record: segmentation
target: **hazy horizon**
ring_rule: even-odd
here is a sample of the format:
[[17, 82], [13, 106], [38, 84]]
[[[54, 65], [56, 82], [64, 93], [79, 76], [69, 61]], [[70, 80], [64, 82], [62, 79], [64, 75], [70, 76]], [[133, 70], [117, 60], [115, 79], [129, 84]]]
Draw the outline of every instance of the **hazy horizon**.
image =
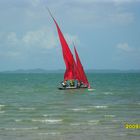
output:
[[[37, 68], [35, 69], [22, 69], [8, 70], [0, 71], [0, 73], [45, 73], [49, 72], [50, 73], [57, 72], [64, 73], [65, 71], [65, 69], [45, 69]], [[107, 73], [111, 72], [115, 73], [119, 72], [117, 73], [122, 72], [140, 72], [140, 69], [85, 69], [85, 72], [96, 73], [96, 72], [99, 73], [103, 73], [101, 72], [105, 73], [103, 72]]]

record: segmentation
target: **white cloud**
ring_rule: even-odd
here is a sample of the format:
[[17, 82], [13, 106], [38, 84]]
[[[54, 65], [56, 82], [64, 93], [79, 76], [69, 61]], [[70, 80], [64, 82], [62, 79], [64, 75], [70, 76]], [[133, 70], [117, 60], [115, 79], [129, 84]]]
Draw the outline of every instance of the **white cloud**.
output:
[[120, 43], [115, 47], [117, 48], [116, 53], [115, 62], [116, 60], [117, 64], [122, 65], [121, 67], [125, 67], [123, 66], [130, 68], [128, 69], [133, 68], [137, 68], [139, 67], [140, 59], [140, 48], [137, 46], [138, 47], [134, 46], [136, 47], [132, 46], [134, 47], [128, 45], [128, 43]]
[[11, 46], [15, 46], [15, 47], [19, 45], [22, 46], [27, 46], [34, 47], [36, 46], [42, 48], [40, 47], [44, 48], [49, 49], [47, 48], [52, 48], [56, 46], [58, 42], [57, 39], [57, 35], [56, 37], [55, 31], [50, 28], [44, 27], [46, 28], [42, 28], [37, 30], [29, 31], [25, 32], [22, 36], [18, 37], [17, 33], [15, 32], [0, 33], [0, 39], [1, 43], [0, 44], [3, 43], [6, 45], [7, 45], [7, 47]]
[[[49, 20], [50, 18], [48, 13], [45, 7], [49, 7], [52, 12], [56, 18], [56, 19], [60, 19], [60, 21], [64, 21], [66, 23], [65, 25], [83, 26], [83, 25], [87, 28], [93, 26], [104, 26], [112, 24], [118, 26], [118, 23], [122, 23], [124, 25], [127, 23], [132, 23], [132, 21], [136, 19], [135, 18], [136, 15], [132, 12], [130, 7], [126, 4], [119, 4], [118, 3], [127, 3], [136, 2], [137, 0], [131, 1], [133, 0], [70, 0], [72, 1], [61, 0], [57, 2], [50, 0], [25, 0], [21, 2], [17, 0], [12, 1], [8, 0], [7, 2], [3, 2], [0, 6], [1, 7], [5, 7], [0, 13], [1, 20], [0, 27], [4, 26], [13, 30], [22, 31], [30, 28], [32, 31], [32, 29], [42, 25], [49, 24]], [[115, 5], [116, 2], [118, 6]], [[118, 7], [123, 7], [119, 9]], [[52, 25], [52, 20], [51, 23]], [[90, 25], [92, 26], [87, 26]]]
[[119, 13], [121, 12], [116, 12], [118, 13], [114, 13], [109, 15], [110, 21], [114, 22], [115, 23], [124, 23], [122, 24], [130, 23], [134, 21], [134, 15], [132, 13], [124, 12]]
[[57, 39], [55, 34], [53, 30], [49, 28], [41, 28], [41, 29], [34, 31], [28, 31], [22, 38], [23, 43], [25, 43], [25, 45], [32, 46], [36, 46], [44, 48], [52, 48], [56, 46], [57, 44]]
[[99, 2], [104, 2], [111, 3], [109, 2], [113, 3], [111, 2], [118, 3], [125, 3], [136, 2], [140, 2], [140, 0], [74, 0], [74, 1], [86, 3], [96, 2], [101, 3]]
[[[87, 27], [91, 27], [88, 25], [94, 26], [98, 25], [96, 26], [104, 25], [102, 26], [111, 25], [125, 25], [128, 23], [132, 23], [135, 19], [135, 15], [129, 6], [130, 3], [133, 2], [137, 2], [134, 0], [135, 1], [127, 0], [104, 0], [71, 0], [64, 3], [61, 4], [63, 5], [58, 5], [58, 7], [53, 7], [52, 5], [51, 9], [55, 9], [56, 12], [52, 12], [55, 13], [56, 17], [63, 17], [64, 20], [69, 23], [69, 22], [73, 22], [70, 24], [81, 26], [85, 25]], [[63, 8], [63, 9], [61, 8], [62, 6]], [[53, 1], [52, 4], [53, 6]], [[88, 7], [88, 11], [87, 9]]]
[[18, 39], [16, 33], [15, 32], [11, 32], [7, 35], [7, 39], [8, 43], [14, 45], [18, 43]]
[[126, 53], [124, 54], [129, 54], [137, 56], [139, 56], [140, 59], [140, 48], [138, 47], [133, 47], [128, 45], [128, 43], [119, 43], [116, 47], [122, 54]]
[[117, 48], [122, 51], [125, 52], [130, 52], [134, 50], [133, 48], [129, 47], [127, 43], [121, 43], [117, 45]]
[[121, 4], [131, 3], [140, 2], [140, 0], [107, 0], [111, 2], [112, 1], [117, 5], [123, 5]]
[[37, 7], [39, 4], [40, 6], [41, 0], [29, 0], [29, 1], [33, 7]]
[[[1, 51], [0, 56], [4, 58], [5, 57], [16, 57], [14, 58], [21, 57], [25, 57], [31, 53], [32, 54], [42, 54], [42, 52], [45, 56], [45, 53], [49, 53], [49, 50], [54, 48], [57, 49], [61, 49], [60, 45], [58, 34], [56, 28], [52, 29], [48, 27], [44, 27], [37, 30], [32, 31], [28, 31], [21, 35], [20, 34], [20, 38], [15, 32], [1, 33], [0, 34], [0, 47]], [[77, 36], [76, 35], [64, 34], [65, 37], [67, 42], [68, 42], [68, 45], [71, 45], [73, 42], [78, 43], [80, 42]]]
[[2, 53], [1, 51], [0, 55], [1, 57], [12, 58], [14, 57], [15, 58], [19, 57], [21, 55], [20, 52], [17, 52], [9, 51], [5, 53]]
[[[53, 48], [59, 45], [58, 42], [59, 44], [59, 38], [57, 33], [57, 29], [56, 31], [54, 26], [54, 29], [48, 28], [42, 28], [38, 30], [33, 31], [29, 31], [26, 33], [25, 34], [22, 38], [21, 40], [23, 44], [30, 46], [36, 46], [48, 49]], [[74, 35], [66, 33], [65, 35], [64, 33], [64, 36], [68, 44], [70, 45], [74, 42], [76, 42], [78, 45], [80, 41], [77, 35]]]

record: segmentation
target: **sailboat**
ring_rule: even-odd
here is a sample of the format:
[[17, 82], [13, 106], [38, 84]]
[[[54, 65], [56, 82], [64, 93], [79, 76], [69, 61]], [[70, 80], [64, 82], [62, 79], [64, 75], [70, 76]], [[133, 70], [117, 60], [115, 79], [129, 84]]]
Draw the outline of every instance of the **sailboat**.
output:
[[[66, 69], [64, 75], [64, 80], [63, 84], [65, 84], [65, 87], [64, 85], [60, 87], [57, 88], [61, 90], [69, 89], [73, 89], [86, 88], [90, 88], [90, 85], [87, 78], [82, 65], [77, 51], [75, 46], [74, 45], [74, 50], [76, 58], [76, 62], [75, 60], [66, 40], [64, 37], [64, 36], [58, 25], [58, 24], [54, 18], [49, 10], [48, 10], [56, 26], [58, 34], [62, 49], [63, 58], [65, 63]], [[70, 85], [71, 82], [74, 82], [77, 81], [76, 84], [77, 85]], [[65, 82], [70, 81], [69, 85]]]

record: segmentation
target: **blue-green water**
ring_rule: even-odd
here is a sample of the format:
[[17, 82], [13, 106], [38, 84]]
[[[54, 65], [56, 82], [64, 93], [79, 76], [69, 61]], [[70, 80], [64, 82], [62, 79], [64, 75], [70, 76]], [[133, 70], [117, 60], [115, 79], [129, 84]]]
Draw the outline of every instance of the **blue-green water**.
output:
[[57, 87], [63, 76], [62, 74], [0, 74], [0, 140], [86, 140], [119, 140], [128, 140], [132, 139], [139, 140], [140, 138], [140, 129], [127, 129], [123, 126], [127, 123], [130, 124], [140, 124], [140, 73], [117, 73], [112, 74], [88, 74], [89, 80], [92, 86], [95, 90], [90, 92], [86, 89], [70, 90], [66, 91], [58, 90]]

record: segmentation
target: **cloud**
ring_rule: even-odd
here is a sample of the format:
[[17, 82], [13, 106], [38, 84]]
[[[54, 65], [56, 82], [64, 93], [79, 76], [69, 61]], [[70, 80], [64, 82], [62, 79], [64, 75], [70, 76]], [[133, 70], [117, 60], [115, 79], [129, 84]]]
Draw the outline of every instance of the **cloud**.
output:
[[[137, 0], [131, 1], [133, 0], [70, 0], [72, 1], [61, 0], [57, 2], [50, 0], [25, 0], [21, 2], [17, 0], [12, 1], [8, 0], [6, 1], [0, 2], [0, 14], [1, 20], [0, 27], [3, 29], [2, 27], [9, 28], [13, 30], [17, 30], [19, 31], [26, 30], [28, 31], [37, 28], [42, 25], [49, 24], [49, 16], [45, 6], [49, 7], [52, 12], [56, 18], [56, 19], [60, 19], [60, 21], [65, 21], [65, 25], [78, 26], [85, 26], [86, 28], [91, 27], [88, 25], [95, 26], [104, 26], [109, 25], [110, 27], [110, 24], [117, 26], [121, 24], [117, 24], [120, 23], [124, 25], [127, 23], [132, 23], [135, 19], [135, 15], [131, 10], [131, 9], [126, 3], [132, 3], [137, 2]], [[125, 4], [119, 4], [116, 7], [117, 3], [123, 3]], [[88, 6], [88, 11], [87, 9]]]
[[[14, 32], [0, 33], [0, 47], [1, 51], [0, 56], [3, 57], [22, 57], [22, 56], [26, 57], [28, 52], [29, 56], [31, 54], [39, 54], [43, 53], [43, 54], [47, 53], [54, 48], [57, 49], [61, 49], [60, 45], [59, 38], [56, 30], [49, 27], [45, 27], [36, 30], [28, 31], [19, 36], [16, 32]], [[66, 34], [63, 35], [65, 36], [67, 43], [68, 41], [68, 45], [72, 45], [73, 41], [74, 42], [78, 44], [80, 42], [77, 36], [66, 33]]]
[[124, 66], [125, 70], [126, 68], [129, 69], [135, 69], [135, 68], [139, 69], [140, 63], [140, 49], [137, 45], [137, 47], [128, 46], [130, 45], [127, 43], [120, 43], [115, 47], [117, 48], [116, 55], [114, 55], [114, 59], [116, 64], [118, 65], [118, 63], [121, 67], [122, 69]]
[[29, 0], [30, 4], [34, 7], [37, 7], [39, 4], [40, 6], [41, 0]]
[[139, 0], [106, 0], [110, 2], [112, 1], [114, 4], [119, 5], [126, 4], [127, 3], [131, 4], [132, 3], [140, 2]]
[[9, 44], [14, 45], [18, 43], [18, 39], [16, 33], [14, 32], [10, 32], [7, 36], [7, 41]]
[[115, 23], [119, 23], [123, 24], [130, 23], [134, 21], [134, 15], [131, 13], [125, 12], [121, 13], [117, 12], [118, 13], [114, 13], [109, 15], [110, 21], [114, 22]]
[[124, 53], [129, 55], [138, 56], [140, 59], [140, 48], [138, 47], [131, 47], [127, 44], [129, 43], [119, 43], [116, 47], [120, 52], [121, 54], [125, 54]]
[[[76, 25], [81, 26], [85, 25], [84, 26], [90, 25], [93, 26], [98, 25], [96, 26], [105, 25], [117, 25], [115, 26], [121, 25], [125, 25], [128, 23], [132, 23], [135, 19], [135, 14], [132, 12], [130, 6], [129, 8], [129, 4], [133, 2], [133, 3], [138, 1], [124, 0], [102, 0], [103, 1], [95, 0], [73, 0], [69, 1], [66, 1], [58, 5], [58, 7], [54, 6], [56, 5], [56, 3], [54, 4], [50, 2], [48, 5], [51, 3], [51, 9], [55, 9], [55, 13], [56, 17], [60, 17], [60, 15], [62, 16], [65, 21], [74, 23]], [[88, 11], [87, 9], [88, 6]]]
[[29, 31], [23, 36], [21, 40], [25, 45], [32, 46], [36, 46], [44, 48], [52, 48], [56, 46], [57, 44], [57, 40], [56, 36], [54, 32], [55, 31], [49, 28], [45, 27], [46, 28], [42, 28], [38, 30], [33, 31]]
[[118, 49], [124, 52], [130, 52], [134, 51], [134, 49], [130, 47], [129, 47], [127, 43], [119, 43], [117, 46]]

